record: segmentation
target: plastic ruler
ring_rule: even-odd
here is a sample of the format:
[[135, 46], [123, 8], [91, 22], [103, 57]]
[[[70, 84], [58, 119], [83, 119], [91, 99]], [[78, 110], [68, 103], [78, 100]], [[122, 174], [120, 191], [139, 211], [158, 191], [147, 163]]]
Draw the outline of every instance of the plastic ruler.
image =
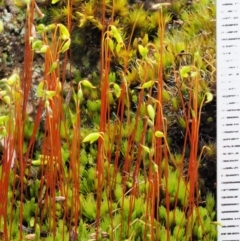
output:
[[240, 0], [216, 0], [217, 4], [217, 219], [223, 226], [218, 228], [218, 241], [240, 241]]

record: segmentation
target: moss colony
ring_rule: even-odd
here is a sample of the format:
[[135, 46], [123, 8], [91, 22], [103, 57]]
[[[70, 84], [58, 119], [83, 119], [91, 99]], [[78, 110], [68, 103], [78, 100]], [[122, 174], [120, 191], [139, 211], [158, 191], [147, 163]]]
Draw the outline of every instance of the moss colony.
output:
[[[182, 0], [169, 2], [139, 2], [123, 0], [77, 0], [30, 3], [16, 0], [15, 5], [20, 7], [17, 13], [26, 18], [25, 58], [21, 71], [5, 78], [0, 81], [2, 106], [0, 119], [2, 144], [1, 183], [5, 195], [0, 206], [0, 231], [3, 240], [66, 240], [75, 241], [114, 240], [119, 241], [164, 240], [217, 240], [217, 225], [215, 207], [216, 116], [215, 21], [215, 2], [211, 0], [193, 1]], [[36, 68], [40, 69], [40, 77], [37, 83], [32, 81]], [[25, 107], [30, 104], [35, 111], [28, 113]]]

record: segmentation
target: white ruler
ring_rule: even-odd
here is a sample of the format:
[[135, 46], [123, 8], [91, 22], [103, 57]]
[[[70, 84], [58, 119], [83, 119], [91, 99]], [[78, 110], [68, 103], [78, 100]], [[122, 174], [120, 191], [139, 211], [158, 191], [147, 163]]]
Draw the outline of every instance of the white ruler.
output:
[[218, 232], [218, 241], [240, 241], [240, 0], [217, 0], [217, 157], [217, 220], [222, 223], [223, 227], [219, 227]]

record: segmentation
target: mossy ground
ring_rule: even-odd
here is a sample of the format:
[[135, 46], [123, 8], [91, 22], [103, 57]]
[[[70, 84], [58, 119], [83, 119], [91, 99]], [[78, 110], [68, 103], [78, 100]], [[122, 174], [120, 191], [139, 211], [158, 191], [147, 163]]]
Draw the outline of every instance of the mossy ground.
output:
[[[19, 179], [21, 168], [17, 161], [11, 173], [8, 198], [15, 201], [8, 208], [10, 236], [12, 240], [18, 240], [20, 236], [18, 225], [23, 225], [23, 233], [30, 239], [57, 240], [90, 240], [186, 240], [216, 240], [216, 219], [214, 197], [216, 177], [215, 163], [216, 159], [216, 124], [215, 19], [215, 1], [206, 0], [199, 2], [173, 1], [172, 6], [163, 9], [161, 16], [159, 11], [152, 12], [142, 9], [140, 4], [130, 4], [126, 1], [105, 1], [105, 17], [102, 21], [102, 1], [72, 1], [72, 25], [70, 33], [72, 44], [68, 56], [70, 69], [65, 81], [71, 86], [67, 89], [63, 88], [62, 99], [63, 117], [59, 123], [60, 151], [61, 159], [53, 154], [54, 146], [47, 144], [51, 133], [50, 124], [46, 121], [50, 111], [45, 105], [46, 111], [42, 114], [31, 156], [24, 172], [24, 183]], [[197, 150], [198, 166], [197, 187], [198, 193], [194, 193], [194, 205], [189, 209], [188, 204], [190, 182], [188, 178], [192, 144], [190, 137], [185, 143], [186, 132], [192, 128], [194, 116], [192, 105], [194, 88], [191, 78], [197, 71], [198, 75], [197, 110], [203, 104], [200, 114], [201, 118], [199, 129]], [[155, 101], [159, 93], [158, 84], [160, 64], [162, 69], [163, 93], [162, 112], [167, 128], [163, 145], [168, 145], [171, 150], [170, 160], [162, 159], [161, 166], [157, 168], [151, 163], [157, 153], [151, 155], [156, 134], [154, 112], [157, 108]], [[36, 21], [36, 31], [39, 24], [61, 23], [66, 25], [68, 10], [66, 1], [60, 1], [55, 4], [40, 6], [46, 17]], [[99, 180], [98, 147], [97, 142], [84, 141], [89, 134], [95, 133], [96, 140], [103, 137], [98, 133], [103, 117], [107, 120], [104, 138], [104, 159], [101, 163], [104, 178]], [[24, 132], [25, 152], [30, 142], [39, 107], [26, 119]], [[108, 108], [102, 116], [102, 79], [104, 75], [108, 75], [109, 86], [108, 93]], [[107, 33], [113, 44], [105, 46], [103, 33]], [[156, 193], [160, 199], [151, 203], [149, 193]], [[120, 101], [125, 81], [127, 88], [127, 96]], [[35, 98], [40, 99], [39, 87], [35, 86]], [[64, 59], [61, 55], [59, 70], [61, 76]], [[161, 185], [156, 188], [151, 180], [160, 180]], [[18, 221], [23, 204], [22, 224]], [[176, 160], [181, 168], [181, 173], [175, 165]], [[79, 150], [75, 159], [73, 155], [75, 149]], [[28, 236], [25, 232], [32, 232], [35, 236]], [[80, 135], [76, 137], [76, 131], [81, 130]], [[41, 39], [41, 34], [36, 37]], [[23, 190], [19, 191], [22, 184]]]

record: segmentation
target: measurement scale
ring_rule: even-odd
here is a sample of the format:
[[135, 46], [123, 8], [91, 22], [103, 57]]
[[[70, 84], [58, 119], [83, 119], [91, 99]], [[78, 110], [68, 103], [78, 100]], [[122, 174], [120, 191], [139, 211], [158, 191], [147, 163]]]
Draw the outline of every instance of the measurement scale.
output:
[[240, 241], [240, 0], [216, 0], [217, 4], [217, 220], [223, 225], [218, 230], [218, 241]]

